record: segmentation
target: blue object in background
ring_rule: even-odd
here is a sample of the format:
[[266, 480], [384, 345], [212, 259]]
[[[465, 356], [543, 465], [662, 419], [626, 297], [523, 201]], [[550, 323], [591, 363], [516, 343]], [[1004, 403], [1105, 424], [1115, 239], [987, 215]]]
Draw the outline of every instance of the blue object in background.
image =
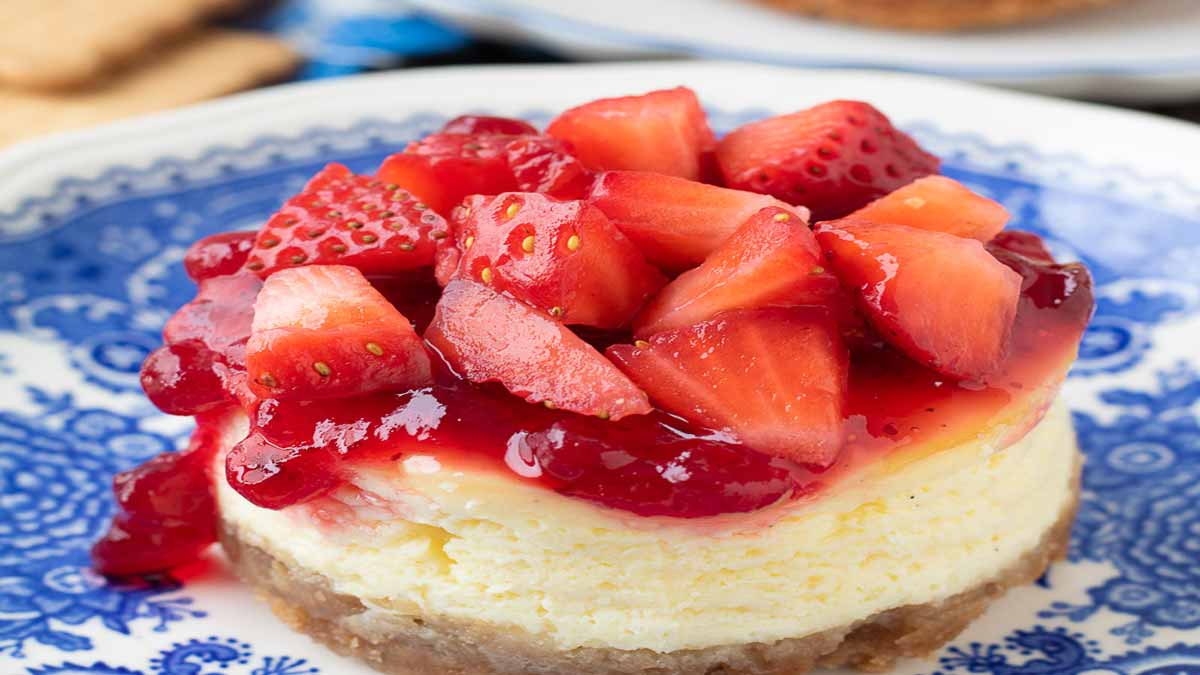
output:
[[308, 61], [296, 79], [315, 79], [399, 66], [415, 58], [424, 58], [463, 50], [472, 42], [464, 33], [426, 17], [402, 0], [281, 0], [258, 15], [239, 22], [239, 26], [269, 31], [287, 39]]

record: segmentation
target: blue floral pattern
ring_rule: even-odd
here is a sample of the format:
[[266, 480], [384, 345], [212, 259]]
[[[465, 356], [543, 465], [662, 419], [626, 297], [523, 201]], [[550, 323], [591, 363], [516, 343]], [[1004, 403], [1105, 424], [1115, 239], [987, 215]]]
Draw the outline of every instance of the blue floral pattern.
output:
[[143, 669], [134, 669], [97, 662], [87, 665], [69, 662], [27, 669], [28, 675], [218, 675], [317, 675], [321, 671], [302, 658], [266, 656], [255, 659], [252, 646], [235, 638], [223, 639], [212, 636], [174, 645], [148, 661]]
[[[191, 241], [217, 230], [254, 227], [326, 161], [340, 161], [357, 170], [369, 171], [390, 151], [437, 127], [440, 117], [420, 114], [402, 121], [365, 121], [345, 129], [314, 129], [300, 138], [264, 138], [244, 148], [215, 148], [192, 160], [162, 159], [146, 169], [116, 167], [92, 180], [65, 179], [51, 196], [35, 198], [0, 216], [0, 614], [0, 671], [19, 669], [38, 675], [87, 674], [304, 675], [317, 672], [314, 655], [253, 658], [255, 647], [236, 641], [193, 638], [156, 653], [138, 641], [157, 632], [196, 634], [213, 608], [203, 592], [180, 580], [165, 578], [118, 586], [87, 569], [87, 549], [113, 510], [106, 488], [113, 473], [178, 444], [188, 425], [158, 415], [138, 393], [137, 372], [142, 357], [157, 345], [163, 322], [193, 291], [178, 262]], [[926, 125], [913, 129], [923, 143], [946, 158], [946, 173], [1007, 204], [1017, 227], [1042, 233], [1059, 256], [1086, 261], [1097, 279], [1097, 312], [1066, 390], [1075, 406], [1081, 444], [1088, 455], [1083, 503], [1069, 562], [1053, 571], [1012, 616], [1013, 626], [1046, 625], [1014, 632], [1005, 639], [952, 645], [941, 657], [941, 673], [1197, 673], [1200, 626], [1200, 377], [1192, 337], [1179, 332], [1200, 310], [1200, 194], [1167, 179], [1146, 181], [1119, 168], [1094, 168], [1070, 157], [1043, 157], [1028, 147], [995, 147], [976, 136], [947, 134]], [[80, 660], [64, 661], [61, 652], [82, 652], [111, 644], [129, 659]], [[714, 126], [725, 129], [763, 112], [711, 110]], [[1108, 225], [1111, 236], [1095, 237], [1097, 222]], [[1086, 588], [1066, 582], [1086, 578]]]

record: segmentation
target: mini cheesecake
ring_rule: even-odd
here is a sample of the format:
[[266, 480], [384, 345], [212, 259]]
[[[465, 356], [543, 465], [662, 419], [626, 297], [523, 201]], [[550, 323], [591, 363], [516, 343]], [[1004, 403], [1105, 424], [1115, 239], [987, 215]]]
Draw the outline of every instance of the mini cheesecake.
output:
[[937, 173], [939, 163], [867, 103], [838, 101], [740, 127], [717, 142], [689, 89], [591, 102], [565, 112], [541, 134], [521, 121], [466, 116], [388, 159], [373, 177], [334, 165], [323, 170], [256, 233], [218, 234], [195, 244], [184, 261], [200, 292], [172, 318], [141, 376], [149, 398], [167, 413], [197, 416], [192, 444], [117, 477], [119, 515], [92, 553], [99, 571], [116, 575], [157, 572], [186, 563], [219, 539], [235, 571], [293, 627], [386, 673], [796, 673], [824, 665], [883, 670], [899, 657], [927, 655], [953, 637], [1009, 587], [1031, 582], [1064, 553], [1078, 497], [1081, 458], [1060, 389], [1093, 308], [1090, 277], [1080, 264], [1058, 264], [1033, 234], [1007, 230], [1004, 207]]
[[763, 4], [787, 11], [840, 21], [890, 28], [924, 31], [955, 31], [992, 28], [1047, 20], [1113, 4], [1121, 0], [757, 0]]

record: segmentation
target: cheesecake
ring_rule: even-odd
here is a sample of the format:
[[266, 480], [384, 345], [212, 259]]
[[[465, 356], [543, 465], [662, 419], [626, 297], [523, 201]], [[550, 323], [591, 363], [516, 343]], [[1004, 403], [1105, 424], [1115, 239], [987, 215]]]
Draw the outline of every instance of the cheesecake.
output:
[[1033, 581], [1064, 554], [1078, 499], [1081, 456], [1060, 390], [1093, 309], [1091, 281], [1082, 265], [1057, 263], [1037, 235], [1010, 229], [1003, 206], [938, 173], [940, 163], [868, 103], [841, 100], [748, 124], [716, 139], [692, 91], [679, 88], [587, 103], [564, 112], [542, 132], [520, 120], [464, 116], [390, 157], [371, 176], [328, 165], [256, 232], [222, 233], [196, 242], [183, 261], [200, 290], [166, 325], [163, 343], [143, 364], [142, 387], [163, 412], [197, 418], [191, 444], [116, 477], [118, 514], [92, 552], [97, 570], [115, 576], [156, 573], [188, 563], [219, 541], [233, 570], [292, 627], [385, 673], [795, 673], [829, 665], [884, 670], [898, 658], [927, 655], [955, 636], [1007, 589]]

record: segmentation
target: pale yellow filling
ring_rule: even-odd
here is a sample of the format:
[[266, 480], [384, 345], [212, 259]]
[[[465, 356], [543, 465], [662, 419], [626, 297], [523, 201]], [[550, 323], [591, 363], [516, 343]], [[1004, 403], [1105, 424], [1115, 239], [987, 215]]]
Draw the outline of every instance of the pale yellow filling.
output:
[[[788, 505], [761, 515], [698, 522], [640, 519], [555, 494], [494, 473], [456, 470], [431, 457], [411, 456], [390, 467], [361, 472], [335, 503], [270, 512], [250, 505], [221, 481], [219, 496], [222, 514], [246, 540], [285, 560], [326, 576], [337, 591], [360, 597], [373, 611], [442, 616], [519, 627], [564, 649], [582, 646], [669, 651], [803, 636], [853, 622], [892, 607], [941, 600], [997, 575], [1037, 544], [1069, 502], [1076, 445], [1066, 406], [1058, 402], [1025, 438], [1001, 451], [983, 440], [940, 451], [893, 470], [865, 470], [812, 503]], [[228, 429], [229, 447], [245, 434], [244, 418]]]

